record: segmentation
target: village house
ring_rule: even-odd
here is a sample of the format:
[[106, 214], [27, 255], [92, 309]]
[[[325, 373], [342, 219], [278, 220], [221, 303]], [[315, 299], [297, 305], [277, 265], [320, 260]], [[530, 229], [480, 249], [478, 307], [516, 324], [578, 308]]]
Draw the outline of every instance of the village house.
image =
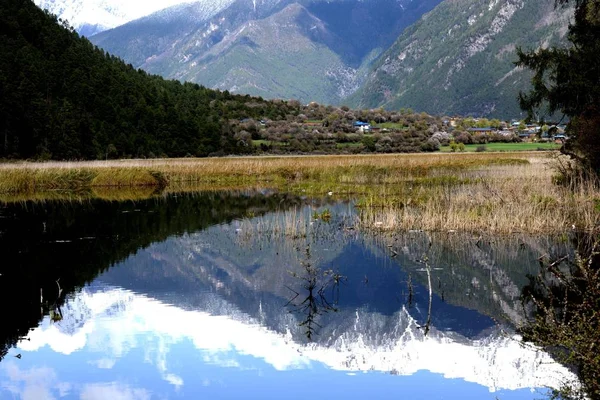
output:
[[357, 129], [359, 129], [357, 130], [364, 133], [366, 132], [370, 132], [371, 130], [371, 126], [369, 123], [358, 120], [353, 123], [353, 127]]

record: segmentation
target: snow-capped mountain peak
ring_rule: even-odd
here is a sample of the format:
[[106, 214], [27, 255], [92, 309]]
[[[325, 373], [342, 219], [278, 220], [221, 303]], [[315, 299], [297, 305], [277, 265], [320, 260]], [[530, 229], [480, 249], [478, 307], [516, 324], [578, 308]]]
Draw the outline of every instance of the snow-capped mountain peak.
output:
[[[87, 36], [122, 25], [133, 20], [138, 19], [169, 7], [184, 3], [191, 3], [195, 0], [34, 0], [36, 5], [56, 15], [61, 19], [66, 21], [80, 33]], [[219, 5], [228, 1], [212, 0], [202, 0], [197, 3], [205, 3], [207, 9], [217, 13], [220, 9]]]

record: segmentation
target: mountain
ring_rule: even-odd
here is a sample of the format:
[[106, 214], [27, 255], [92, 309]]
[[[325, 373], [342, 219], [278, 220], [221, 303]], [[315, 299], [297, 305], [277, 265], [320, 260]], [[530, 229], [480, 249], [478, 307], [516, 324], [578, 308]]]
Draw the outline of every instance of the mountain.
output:
[[104, 49], [149, 72], [172, 78], [200, 83], [209, 87], [272, 98], [295, 98], [305, 102], [339, 103], [359, 87], [365, 75], [367, 65], [392, 44], [404, 29], [438, 4], [442, 0], [338, 0], [334, 1], [312, 0], [266, 0], [260, 1], [236, 0], [216, 15], [203, 21], [195, 16], [193, 6], [174, 8], [99, 34], [90, 39]]
[[136, 66], [141, 66], [148, 58], [155, 54], [160, 54], [166, 51], [188, 35], [198, 26], [231, 4], [234, 0], [223, 0], [216, 2], [206, 0], [187, 4], [182, 4], [165, 9], [128, 23], [123, 26], [97, 34], [90, 39], [97, 45], [119, 56], [127, 55], [126, 60]]
[[283, 104], [278, 105], [259, 99], [219, 92], [193, 84], [165, 80], [136, 69], [117, 58], [109, 55], [59, 22], [54, 16], [37, 8], [31, 0], [5, 0], [0, 3], [0, 115], [0, 158], [104, 159], [108, 157], [147, 156], [164, 155], [168, 156], [205, 155], [217, 151], [233, 152], [238, 143], [227, 129], [229, 120], [245, 117], [262, 118], [274, 110], [282, 110]]
[[[171, 6], [192, 1], [190, 0], [130, 0], [126, 1], [110, 0], [35, 0], [35, 4], [55, 15], [59, 18], [66, 21], [82, 35], [89, 36], [107, 29], [113, 28]], [[221, 2], [212, 0], [206, 0], [200, 3], [208, 12], [219, 9]]]
[[554, 0], [493, 0], [489, 1], [467, 0], [446, 0], [403, 33], [397, 40], [373, 65], [368, 78], [360, 90], [349, 99], [349, 104], [361, 107], [384, 107], [392, 109], [407, 107], [435, 114], [461, 114], [465, 115], [509, 117], [520, 115], [517, 99], [518, 91], [528, 89], [531, 74], [514, 66], [517, 59], [516, 48], [520, 46], [526, 49], [565, 43], [565, 36], [572, 9], [554, 9]]

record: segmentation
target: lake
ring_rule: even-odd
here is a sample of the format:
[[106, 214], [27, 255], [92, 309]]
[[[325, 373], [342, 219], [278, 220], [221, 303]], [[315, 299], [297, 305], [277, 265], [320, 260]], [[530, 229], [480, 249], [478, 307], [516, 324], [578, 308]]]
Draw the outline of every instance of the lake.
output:
[[537, 274], [539, 256], [572, 253], [569, 242], [562, 237], [514, 235], [495, 237], [449, 232], [432, 233], [413, 231], [396, 234], [360, 231], [355, 202], [302, 197], [270, 190], [169, 194], [145, 200], [119, 202], [98, 200], [30, 202], [0, 206], [0, 297], [4, 308], [0, 334], [0, 398], [38, 399], [71, 398], [91, 399], [250, 398], [307, 398], [508, 399], [543, 399], [549, 387], [556, 387], [574, 376], [542, 350], [521, 343], [514, 329], [525, 320], [519, 296], [529, 274]]

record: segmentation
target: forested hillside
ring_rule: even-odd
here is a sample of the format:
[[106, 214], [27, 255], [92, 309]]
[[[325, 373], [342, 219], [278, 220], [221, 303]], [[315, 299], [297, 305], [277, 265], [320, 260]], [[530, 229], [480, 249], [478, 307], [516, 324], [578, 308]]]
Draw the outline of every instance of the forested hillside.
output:
[[136, 69], [99, 49], [50, 14], [37, 8], [31, 0], [1, 0], [0, 5], [0, 158], [90, 159], [111, 157], [146, 156], [203, 156], [216, 152], [235, 152], [236, 142], [228, 129], [228, 121], [235, 118], [257, 117], [282, 118], [287, 114], [285, 102], [272, 103], [247, 96], [237, 96], [204, 88], [198, 85], [165, 80]]

